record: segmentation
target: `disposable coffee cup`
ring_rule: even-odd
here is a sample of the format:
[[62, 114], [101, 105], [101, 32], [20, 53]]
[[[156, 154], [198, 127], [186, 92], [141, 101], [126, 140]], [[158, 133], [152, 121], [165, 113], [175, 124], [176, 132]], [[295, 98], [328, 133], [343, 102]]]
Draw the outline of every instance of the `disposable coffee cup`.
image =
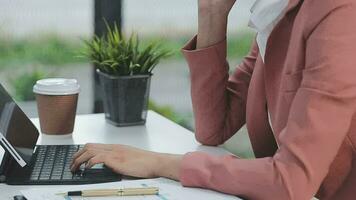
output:
[[80, 86], [75, 79], [53, 78], [47, 79], [38, 80], [33, 88], [36, 98], [40, 123], [41, 132], [45, 134], [52, 135], [67, 135], [72, 133], [74, 128], [78, 97], [80, 90]]

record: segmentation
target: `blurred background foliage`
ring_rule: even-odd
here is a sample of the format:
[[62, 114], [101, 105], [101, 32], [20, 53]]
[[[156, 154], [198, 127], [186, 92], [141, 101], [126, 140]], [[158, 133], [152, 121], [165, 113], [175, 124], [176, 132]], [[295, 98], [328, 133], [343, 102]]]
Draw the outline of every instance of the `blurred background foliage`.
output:
[[[9, 68], [17, 66], [23, 67], [25, 72], [15, 75], [9, 81], [15, 95], [16, 100], [21, 101], [27, 101], [34, 100], [34, 96], [32, 93], [32, 87], [37, 80], [54, 75], [52, 71], [57, 68], [68, 67], [68, 64], [79, 63], [88, 63], [87, 58], [76, 56], [83, 51], [83, 43], [62, 38], [55, 35], [47, 35], [42, 37], [19, 39], [10, 39], [0, 38], [0, 71]], [[174, 53], [169, 59], [176, 60], [184, 60], [180, 50], [190, 38], [189, 36], [177, 37], [172, 38], [168, 37], [146, 37], [141, 39], [142, 46], [146, 46], [151, 43], [158, 41], [162, 43], [162, 47]], [[228, 39], [228, 59], [233, 60], [240, 59], [248, 53], [251, 42], [254, 36], [248, 32], [244, 32]], [[162, 114], [168, 117], [179, 124], [184, 124], [184, 120], [176, 114], [167, 106], [160, 107], [152, 102], [151, 107], [156, 109]], [[38, 66], [28, 68], [28, 66]]]
[[[10, 39], [0, 38], [0, 68], [25, 65], [31, 65], [35, 64], [40, 65], [61, 67], [67, 64], [89, 62], [86, 58], [77, 56], [83, 49], [83, 43], [77, 41], [73, 41], [54, 35], [48, 35], [46, 36], [33, 38], [19, 39]], [[254, 34], [247, 32], [243, 32], [228, 38], [228, 59], [231, 60], [240, 58], [245, 55], [246, 55], [249, 50]], [[141, 39], [142, 46], [146, 46], [152, 42], [159, 41], [165, 49], [172, 51], [174, 56], [169, 58], [178, 60], [183, 59], [182, 55], [180, 51], [183, 46], [190, 38], [190, 36], [176, 37], [161, 37], [147, 36]]]
[[160, 106], [152, 100], [150, 100], [149, 103], [149, 109], [154, 111], [158, 113], [176, 123], [188, 129], [192, 130], [192, 128], [188, 121], [184, 117], [180, 115], [176, 112], [169, 106]]
[[33, 71], [27, 72], [22, 73], [15, 78], [9, 80], [12, 88], [14, 92], [14, 98], [18, 101], [32, 101], [36, 99], [32, 90], [33, 85], [35, 85], [36, 81], [45, 78], [49, 76], [42, 70], [38, 69], [34, 69]]
[[82, 58], [76, 57], [76, 53], [82, 48], [81, 43], [76, 42], [61, 38], [55, 35], [50, 35], [46, 36], [33, 38], [19, 39], [10, 39], [0, 38], [0, 68], [8, 67], [30, 65], [37, 64], [35, 65], [56, 66], [60, 66], [71, 63], [82, 62], [86, 61]]

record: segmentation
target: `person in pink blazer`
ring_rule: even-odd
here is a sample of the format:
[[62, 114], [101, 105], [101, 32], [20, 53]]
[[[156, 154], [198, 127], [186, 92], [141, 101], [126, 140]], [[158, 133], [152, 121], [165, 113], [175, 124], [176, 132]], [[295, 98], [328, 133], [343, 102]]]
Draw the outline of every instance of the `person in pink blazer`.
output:
[[104, 163], [119, 173], [142, 177], [166, 177], [178, 180], [185, 186], [207, 188], [253, 200], [309, 200], [315, 195], [321, 200], [356, 200], [356, 17], [356, 0], [290, 0], [284, 10], [284, 14], [271, 31], [262, 54], [259, 40], [253, 44], [250, 52], [230, 76], [226, 56], [226, 27], [228, 14], [235, 0], [199, 0], [199, 23], [198, 34], [183, 49], [191, 74], [191, 92], [196, 125], [196, 139], [204, 145], [220, 145], [236, 133], [246, 123], [256, 159], [241, 159], [235, 156], [214, 156], [199, 152], [193, 152], [183, 155], [171, 155], [144, 151], [139, 149], [120, 145], [89, 144], [74, 156], [73, 170], [80, 164], [87, 161], [87, 168], [96, 163]]

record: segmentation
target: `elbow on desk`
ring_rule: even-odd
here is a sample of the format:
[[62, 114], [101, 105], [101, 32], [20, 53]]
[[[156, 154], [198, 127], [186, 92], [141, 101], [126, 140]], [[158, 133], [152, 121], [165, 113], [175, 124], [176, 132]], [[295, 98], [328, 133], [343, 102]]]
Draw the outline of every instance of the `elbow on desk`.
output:
[[212, 134], [207, 136], [206, 135], [201, 133], [201, 132], [196, 131], [195, 136], [196, 140], [203, 145], [210, 146], [216, 146], [220, 145], [224, 143], [222, 139], [222, 138], [215, 134], [216, 135]]

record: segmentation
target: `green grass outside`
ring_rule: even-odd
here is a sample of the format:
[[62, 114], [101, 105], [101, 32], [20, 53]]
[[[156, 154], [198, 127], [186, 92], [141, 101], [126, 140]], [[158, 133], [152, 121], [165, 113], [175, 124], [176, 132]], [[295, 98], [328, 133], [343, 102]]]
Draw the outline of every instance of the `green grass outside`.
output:
[[[72, 63], [80, 63], [89, 62], [88, 59], [78, 56], [83, 50], [83, 46], [80, 39], [74, 40], [69, 40], [61, 38], [57, 36], [44, 36], [33, 39], [8, 39], [0, 38], [0, 69], [7, 67], [20, 67], [32, 65], [49, 66], [61, 66]], [[236, 35], [230, 36], [228, 42], [228, 59], [238, 59], [247, 54], [252, 40], [254, 36], [250, 33], [240, 33]], [[163, 47], [173, 52], [173, 56], [168, 59], [183, 59], [180, 50], [183, 46], [191, 37], [161, 37], [163, 38], [146, 36], [141, 38], [142, 45], [146, 45], [153, 41], [157, 41], [161, 42]]]
[[169, 106], [159, 105], [152, 100], [150, 100], [149, 103], [149, 109], [154, 111], [162, 115], [180, 125], [190, 130], [192, 130], [192, 128], [189, 123], [189, 121], [179, 114], [172, 108]]
[[254, 34], [250, 32], [244, 32], [242, 33], [238, 33], [228, 38], [228, 49], [227, 51], [229, 60], [233, 60], [240, 59], [247, 55], [250, 50], [250, 48], [255, 37], [255, 34]]
[[56, 36], [46, 36], [42, 37], [39, 37], [35, 39], [29, 39], [7, 40], [0, 37], [0, 69], [6, 67], [19, 67], [31, 65], [56, 66], [68, 64], [70, 63], [85, 62], [85, 59], [79, 58], [76, 56], [81, 48], [81, 42], [75, 42], [63, 39]]

